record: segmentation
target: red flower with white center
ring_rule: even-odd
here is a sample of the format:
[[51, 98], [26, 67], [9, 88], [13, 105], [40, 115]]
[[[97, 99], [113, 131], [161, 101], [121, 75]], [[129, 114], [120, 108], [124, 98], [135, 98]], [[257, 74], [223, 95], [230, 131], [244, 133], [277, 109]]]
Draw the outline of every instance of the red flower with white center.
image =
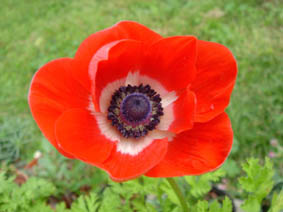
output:
[[164, 38], [142, 25], [131, 21], [122, 21], [111, 27], [96, 33], [87, 38], [80, 46], [74, 58], [62, 58], [51, 61], [39, 69], [33, 77], [29, 93], [29, 104], [33, 116], [42, 132], [54, 147], [66, 157], [78, 159], [107, 171], [114, 181], [122, 181], [132, 179], [144, 174], [150, 177], [167, 177], [202, 174], [217, 168], [223, 163], [231, 150], [233, 134], [229, 118], [224, 111], [229, 103], [230, 96], [236, 79], [237, 67], [235, 59], [230, 51], [222, 45], [211, 42], [199, 40], [192, 36], [177, 36]]

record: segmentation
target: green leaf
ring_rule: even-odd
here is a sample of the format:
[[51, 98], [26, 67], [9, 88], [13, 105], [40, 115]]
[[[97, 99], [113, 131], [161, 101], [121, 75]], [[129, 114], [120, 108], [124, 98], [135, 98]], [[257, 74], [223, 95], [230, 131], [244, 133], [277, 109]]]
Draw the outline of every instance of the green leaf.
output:
[[279, 212], [283, 210], [283, 190], [281, 190], [279, 194], [275, 193], [273, 195], [271, 206], [271, 207], [268, 212]]
[[121, 211], [121, 207], [125, 207], [123, 205], [123, 203], [118, 195], [110, 189], [108, 188], [104, 191], [103, 196], [102, 202], [101, 204], [100, 211]]
[[234, 177], [238, 175], [239, 173], [240, 175], [240, 171], [241, 171], [239, 167], [235, 161], [230, 159], [228, 159], [228, 161], [227, 159], [221, 169], [223, 169], [227, 174], [227, 176], [232, 177]]
[[219, 169], [219, 170], [212, 172], [199, 176], [186, 176], [184, 177], [186, 181], [190, 186], [190, 188], [189, 190], [190, 194], [196, 198], [200, 198], [211, 190], [211, 182], [215, 182], [219, 181], [221, 177], [225, 176], [225, 172], [223, 170]]
[[148, 202], [146, 206], [147, 212], [157, 212], [158, 211], [154, 206], [149, 203]]
[[232, 212], [232, 203], [230, 199], [226, 196], [222, 203], [222, 212]]
[[206, 201], [198, 201], [196, 205], [195, 210], [197, 212], [207, 212], [208, 210], [208, 202]]
[[98, 199], [97, 194], [93, 193], [90, 193], [89, 196], [83, 195], [78, 198], [72, 205], [72, 208], [71, 208], [73, 212], [93, 212], [97, 210], [99, 206], [98, 202], [97, 201]]
[[5, 171], [0, 173], [0, 212], [12, 212], [16, 211], [27, 212], [40, 211], [47, 212], [51, 212], [51, 208], [45, 204], [47, 197], [56, 192], [56, 189], [53, 184], [43, 179], [33, 177], [28, 179], [24, 184], [20, 187], [13, 182], [14, 177], [6, 177]]
[[194, 212], [232, 212], [232, 204], [231, 200], [227, 197], [226, 196], [222, 203], [222, 208], [220, 204], [217, 200], [215, 200], [210, 203], [207, 202], [209, 201], [203, 200], [199, 200], [192, 208], [191, 206], [191, 211]]
[[70, 212], [70, 210], [66, 209], [66, 206], [64, 202], [63, 202], [56, 204], [56, 212]]
[[259, 200], [255, 197], [249, 196], [247, 200], [245, 200], [243, 204], [241, 206], [242, 209], [247, 212], [259, 212], [260, 210], [260, 205], [261, 207], [260, 201], [257, 201]]
[[216, 201], [214, 201], [210, 204], [209, 211], [210, 212], [221, 212], [222, 211], [221, 208], [220, 204], [215, 200]]
[[161, 185], [161, 190], [165, 192], [169, 200], [175, 204], [179, 206], [181, 206], [180, 202], [177, 196], [174, 191], [170, 185], [167, 181], [164, 181]]
[[242, 188], [249, 193], [248, 198], [249, 199], [245, 200], [241, 207], [244, 211], [251, 212], [257, 212], [260, 210], [260, 206], [262, 201], [264, 197], [266, 197], [271, 190], [273, 186], [273, 182], [272, 178], [274, 174], [272, 164], [268, 158], [265, 159], [265, 163], [264, 166], [260, 166], [258, 159], [253, 159], [253, 158], [248, 160], [248, 162], [242, 165], [244, 170], [247, 176], [239, 178], [239, 182]]
[[8, 194], [6, 193], [10, 192], [16, 188], [17, 186], [14, 182], [13, 184], [14, 178], [14, 177], [7, 178], [6, 175], [7, 174], [3, 171], [1, 172], [0, 173], [0, 196], [3, 195]]
[[36, 202], [31, 206], [32, 207], [28, 209], [28, 212], [53, 212], [55, 211], [51, 209], [51, 207], [44, 202]]

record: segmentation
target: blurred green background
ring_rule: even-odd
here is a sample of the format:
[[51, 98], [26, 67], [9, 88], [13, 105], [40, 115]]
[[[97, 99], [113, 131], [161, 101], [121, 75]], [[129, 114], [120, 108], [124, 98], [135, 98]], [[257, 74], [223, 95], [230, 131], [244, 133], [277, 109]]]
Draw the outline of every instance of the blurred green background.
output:
[[[33, 75], [40, 66], [53, 59], [61, 57], [73, 57], [80, 43], [88, 36], [97, 31], [110, 26], [121, 20], [135, 20], [149, 27], [164, 36], [179, 35], [195, 35], [200, 39], [218, 42], [231, 49], [238, 61], [238, 77], [230, 105], [227, 110], [232, 121], [235, 137], [232, 153], [225, 165], [232, 182], [240, 175], [239, 164], [248, 157], [253, 156], [259, 158], [270, 157], [275, 166], [277, 180], [282, 178], [283, 172], [283, 61], [283, 3], [279, 0], [165, 0], [118, 0], [114, 1], [100, 0], [91, 1], [87, 0], [1, 0], [0, 15], [0, 162], [10, 162], [13, 166], [22, 167], [31, 161], [36, 151], [40, 151], [44, 154], [40, 160], [39, 170], [32, 174], [58, 179], [65, 179], [57, 183], [64, 189], [78, 190], [81, 185], [90, 183], [86, 176], [92, 176], [91, 183], [100, 183], [92, 177], [104, 175], [99, 171], [80, 162], [75, 162], [64, 158], [58, 154], [43, 137], [32, 118], [27, 103], [27, 96], [29, 85]], [[72, 171], [67, 171], [69, 163], [73, 164]]]

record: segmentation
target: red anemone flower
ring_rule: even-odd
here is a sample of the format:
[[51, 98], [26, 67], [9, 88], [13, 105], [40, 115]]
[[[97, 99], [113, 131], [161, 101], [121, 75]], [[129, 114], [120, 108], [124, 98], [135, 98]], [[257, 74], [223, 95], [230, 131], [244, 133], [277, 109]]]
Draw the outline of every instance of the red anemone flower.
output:
[[51, 61], [39, 69], [33, 77], [29, 93], [29, 105], [33, 116], [41, 131], [54, 147], [66, 157], [78, 159], [105, 170], [114, 181], [124, 181], [143, 175], [151, 177], [170, 177], [188, 175], [199, 175], [216, 169], [225, 161], [231, 149], [233, 137], [233, 133], [229, 119], [224, 110], [228, 106], [231, 93], [236, 79], [237, 67], [235, 59], [231, 52], [221, 44], [199, 40], [193, 36], [177, 36], [164, 38], [141, 24], [130, 21], [122, 21], [111, 27], [93, 34], [82, 42], [74, 58], [62, 58]]

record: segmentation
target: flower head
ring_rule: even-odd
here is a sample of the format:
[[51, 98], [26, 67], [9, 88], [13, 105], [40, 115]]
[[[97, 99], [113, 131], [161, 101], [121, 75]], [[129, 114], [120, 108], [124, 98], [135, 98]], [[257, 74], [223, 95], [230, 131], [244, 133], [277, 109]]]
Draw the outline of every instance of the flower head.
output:
[[74, 58], [62, 58], [51, 61], [39, 69], [33, 77], [29, 93], [29, 104], [33, 116], [42, 132], [54, 147], [66, 157], [78, 159], [107, 171], [112, 179], [116, 181], [124, 181], [143, 175], [154, 177], [169, 177], [187, 175], [198, 175], [215, 169], [223, 163], [231, 150], [233, 134], [229, 119], [224, 111], [229, 103], [230, 96], [236, 79], [237, 68], [235, 59], [230, 51], [222, 45], [211, 42], [199, 40], [192, 36], [177, 36], [164, 38], [141, 24], [130, 21], [122, 21], [111, 27], [96, 33], [87, 38], [80, 46]]

